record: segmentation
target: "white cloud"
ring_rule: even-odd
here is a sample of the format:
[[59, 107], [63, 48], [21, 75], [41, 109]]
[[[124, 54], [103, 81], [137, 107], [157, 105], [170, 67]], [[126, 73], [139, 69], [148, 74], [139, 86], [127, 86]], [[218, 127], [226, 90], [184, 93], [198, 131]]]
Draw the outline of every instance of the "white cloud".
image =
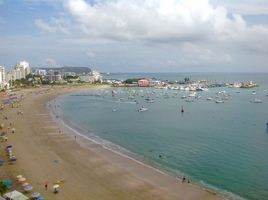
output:
[[35, 25], [43, 31], [51, 33], [55, 33], [58, 32], [63, 33], [67, 35], [70, 34], [69, 29], [69, 25], [70, 25], [68, 21], [64, 19], [60, 18], [56, 19], [57, 18], [53, 18], [49, 21], [51, 22], [46, 22], [41, 19], [36, 19], [35, 21]]
[[[58, 38], [57, 42], [61, 45], [67, 46], [71, 49], [75, 46], [79, 49], [84, 47], [83, 51], [75, 56], [85, 56], [86, 62], [89, 57], [91, 62], [101, 62], [100, 65], [114, 65], [119, 67], [129, 63], [140, 66], [145, 65], [149, 66], [164, 65], [170, 66], [175, 70], [176, 66], [180, 65], [189, 66], [209, 66], [218, 67], [224, 65], [238, 65], [250, 67], [256, 63], [256, 59], [261, 60], [262, 66], [266, 66], [268, 49], [268, 27], [265, 25], [257, 24], [249, 25], [242, 15], [230, 11], [235, 11], [234, 7], [243, 4], [236, 1], [226, 0], [224, 5], [223, 0], [109, 0], [97, 0], [93, 3], [85, 0], [68, 0], [62, 1], [65, 11], [64, 15], [60, 14], [58, 19], [54, 18], [48, 21], [40, 19], [35, 20], [36, 26], [43, 31], [55, 34]], [[98, 56], [93, 52], [87, 50], [97, 48]], [[251, 4], [257, 10], [258, 4], [255, 5], [251, 0]], [[263, 0], [257, 0], [258, 2], [262, 1], [262, 5], [268, 6]], [[245, 7], [243, 11], [249, 13]], [[261, 13], [260, 8], [257, 12]]]
[[92, 51], [87, 51], [86, 54], [88, 57], [93, 58], [97, 55]]
[[172, 43], [178, 44], [186, 42], [198, 43], [203, 42], [223, 43], [244, 42], [253, 46], [252, 48], [264, 49], [262, 41], [268, 41], [268, 28], [264, 26], [248, 26], [246, 22], [240, 14], [230, 14], [225, 7], [219, 6], [214, 6], [207, 0], [184, 0], [180, 1], [174, 0], [126, 0], [98, 1], [94, 4], [90, 4], [83, 0], [68, 0], [65, 4], [66, 9], [74, 19], [86, 36], [91, 37], [122, 41], [138, 41]]
[[55, 66], [57, 63], [55, 59], [51, 58], [46, 58], [45, 61], [48, 65]]
[[268, 13], [268, 4], [267, 0], [242, 0], [244, 1], [238, 0], [210, 0], [213, 5], [218, 6], [216, 5], [221, 5], [225, 7], [232, 12], [241, 14], [246, 15], [267, 15]]

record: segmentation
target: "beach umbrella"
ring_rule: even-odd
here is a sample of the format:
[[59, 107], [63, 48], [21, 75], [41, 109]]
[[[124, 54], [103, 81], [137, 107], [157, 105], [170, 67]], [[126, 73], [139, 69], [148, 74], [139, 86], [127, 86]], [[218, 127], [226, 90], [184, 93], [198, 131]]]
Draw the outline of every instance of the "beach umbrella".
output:
[[12, 145], [9, 145], [5, 147], [7, 148], [5, 149], [12, 148]]
[[2, 180], [3, 186], [4, 184], [7, 188], [8, 187], [12, 186], [12, 181], [8, 180], [4, 180], [3, 182]]
[[24, 187], [28, 185], [30, 184], [26, 182], [21, 185]]
[[19, 179], [23, 177], [22, 175], [17, 175], [16, 178]]
[[45, 200], [45, 198], [41, 196], [36, 199], [38, 200]]
[[36, 198], [40, 197], [40, 193], [36, 192], [33, 192], [31, 195], [32, 198]]
[[57, 184], [55, 185], [53, 185], [53, 189], [59, 188], [61, 186]]
[[24, 191], [27, 192], [31, 191], [33, 188], [33, 187], [34, 186], [28, 185], [24, 187]]
[[22, 177], [18, 179], [19, 182], [23, 182], [26, 181], [26, 178]]
[[[14, 156], [10, 158], [10, 162], [11, 161], [13, 162], [17, 160], [15, 156]], [[25, 180], [26, 180], [26, 179], [25, 178]]]

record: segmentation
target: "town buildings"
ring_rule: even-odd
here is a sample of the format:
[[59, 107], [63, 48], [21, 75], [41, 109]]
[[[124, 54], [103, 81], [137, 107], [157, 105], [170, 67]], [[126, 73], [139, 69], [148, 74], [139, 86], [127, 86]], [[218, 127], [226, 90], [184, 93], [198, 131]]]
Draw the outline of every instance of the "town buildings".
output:
[[23, 61], [19, 62], [19, 63], [15, 65], [14, 69], [6, 73], [6, 82], [18, 80], [23, 79], [25, 79], [27, 75], [31, 73], [31, 71], [29, 63], [26, 61]]
[[1, 89], [5, 87], [7, 83], [6, 84], [5, 74], [5, 70], [4, 66], [1, 66], [0, 64], [0, 87]]

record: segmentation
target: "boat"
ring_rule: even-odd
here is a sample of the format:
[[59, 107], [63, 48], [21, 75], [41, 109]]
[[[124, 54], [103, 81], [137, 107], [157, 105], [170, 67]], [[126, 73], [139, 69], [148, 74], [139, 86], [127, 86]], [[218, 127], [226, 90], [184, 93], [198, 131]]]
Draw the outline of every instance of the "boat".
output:
[[116, 112], [117, 110], [115, 108], [111, 111], [113, 112]]
[[251, 81], [248, 83], [241, 83], [243, 84], [239, 87], [242, 88], [252, 88], [257, 87], [257, 84], [256, 84]]
[[148, 111], [148, 108], [146, 108], [142, 106], [142, 107], [138, 109], [138, 112], [143, 112]]
[[196, 92], [193, 92], [189, 94], [188, 97], [195, 97], [196, 96]]
[[255, 98], [252, 102], [251, 100], [251, 103], [262, 103], [262, 100], [260, 99]]
[[210, 101], [214, 99], [212, 97], [208, 97], [207, 100]]
[[223, 103], [225, 102], [221, 100], [217, 100], [217, 101], [214, 102], [216, 103]]
[[181, 98], [182, 99], [186, 99], [187, 98], [184, 94]]
[[191, 103], [189, 102], [194, 102], [194, 99], [189, 98], [184, 101]]

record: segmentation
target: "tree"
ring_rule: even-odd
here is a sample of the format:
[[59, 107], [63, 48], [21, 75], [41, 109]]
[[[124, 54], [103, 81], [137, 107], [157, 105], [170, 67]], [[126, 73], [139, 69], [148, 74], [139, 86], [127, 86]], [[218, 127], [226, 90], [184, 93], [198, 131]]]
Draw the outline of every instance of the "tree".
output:
[[7, 188], [7, 187], [1, 180], [0, 185], [0, 191], [1, 197], [5, 192], [6, 194]]

